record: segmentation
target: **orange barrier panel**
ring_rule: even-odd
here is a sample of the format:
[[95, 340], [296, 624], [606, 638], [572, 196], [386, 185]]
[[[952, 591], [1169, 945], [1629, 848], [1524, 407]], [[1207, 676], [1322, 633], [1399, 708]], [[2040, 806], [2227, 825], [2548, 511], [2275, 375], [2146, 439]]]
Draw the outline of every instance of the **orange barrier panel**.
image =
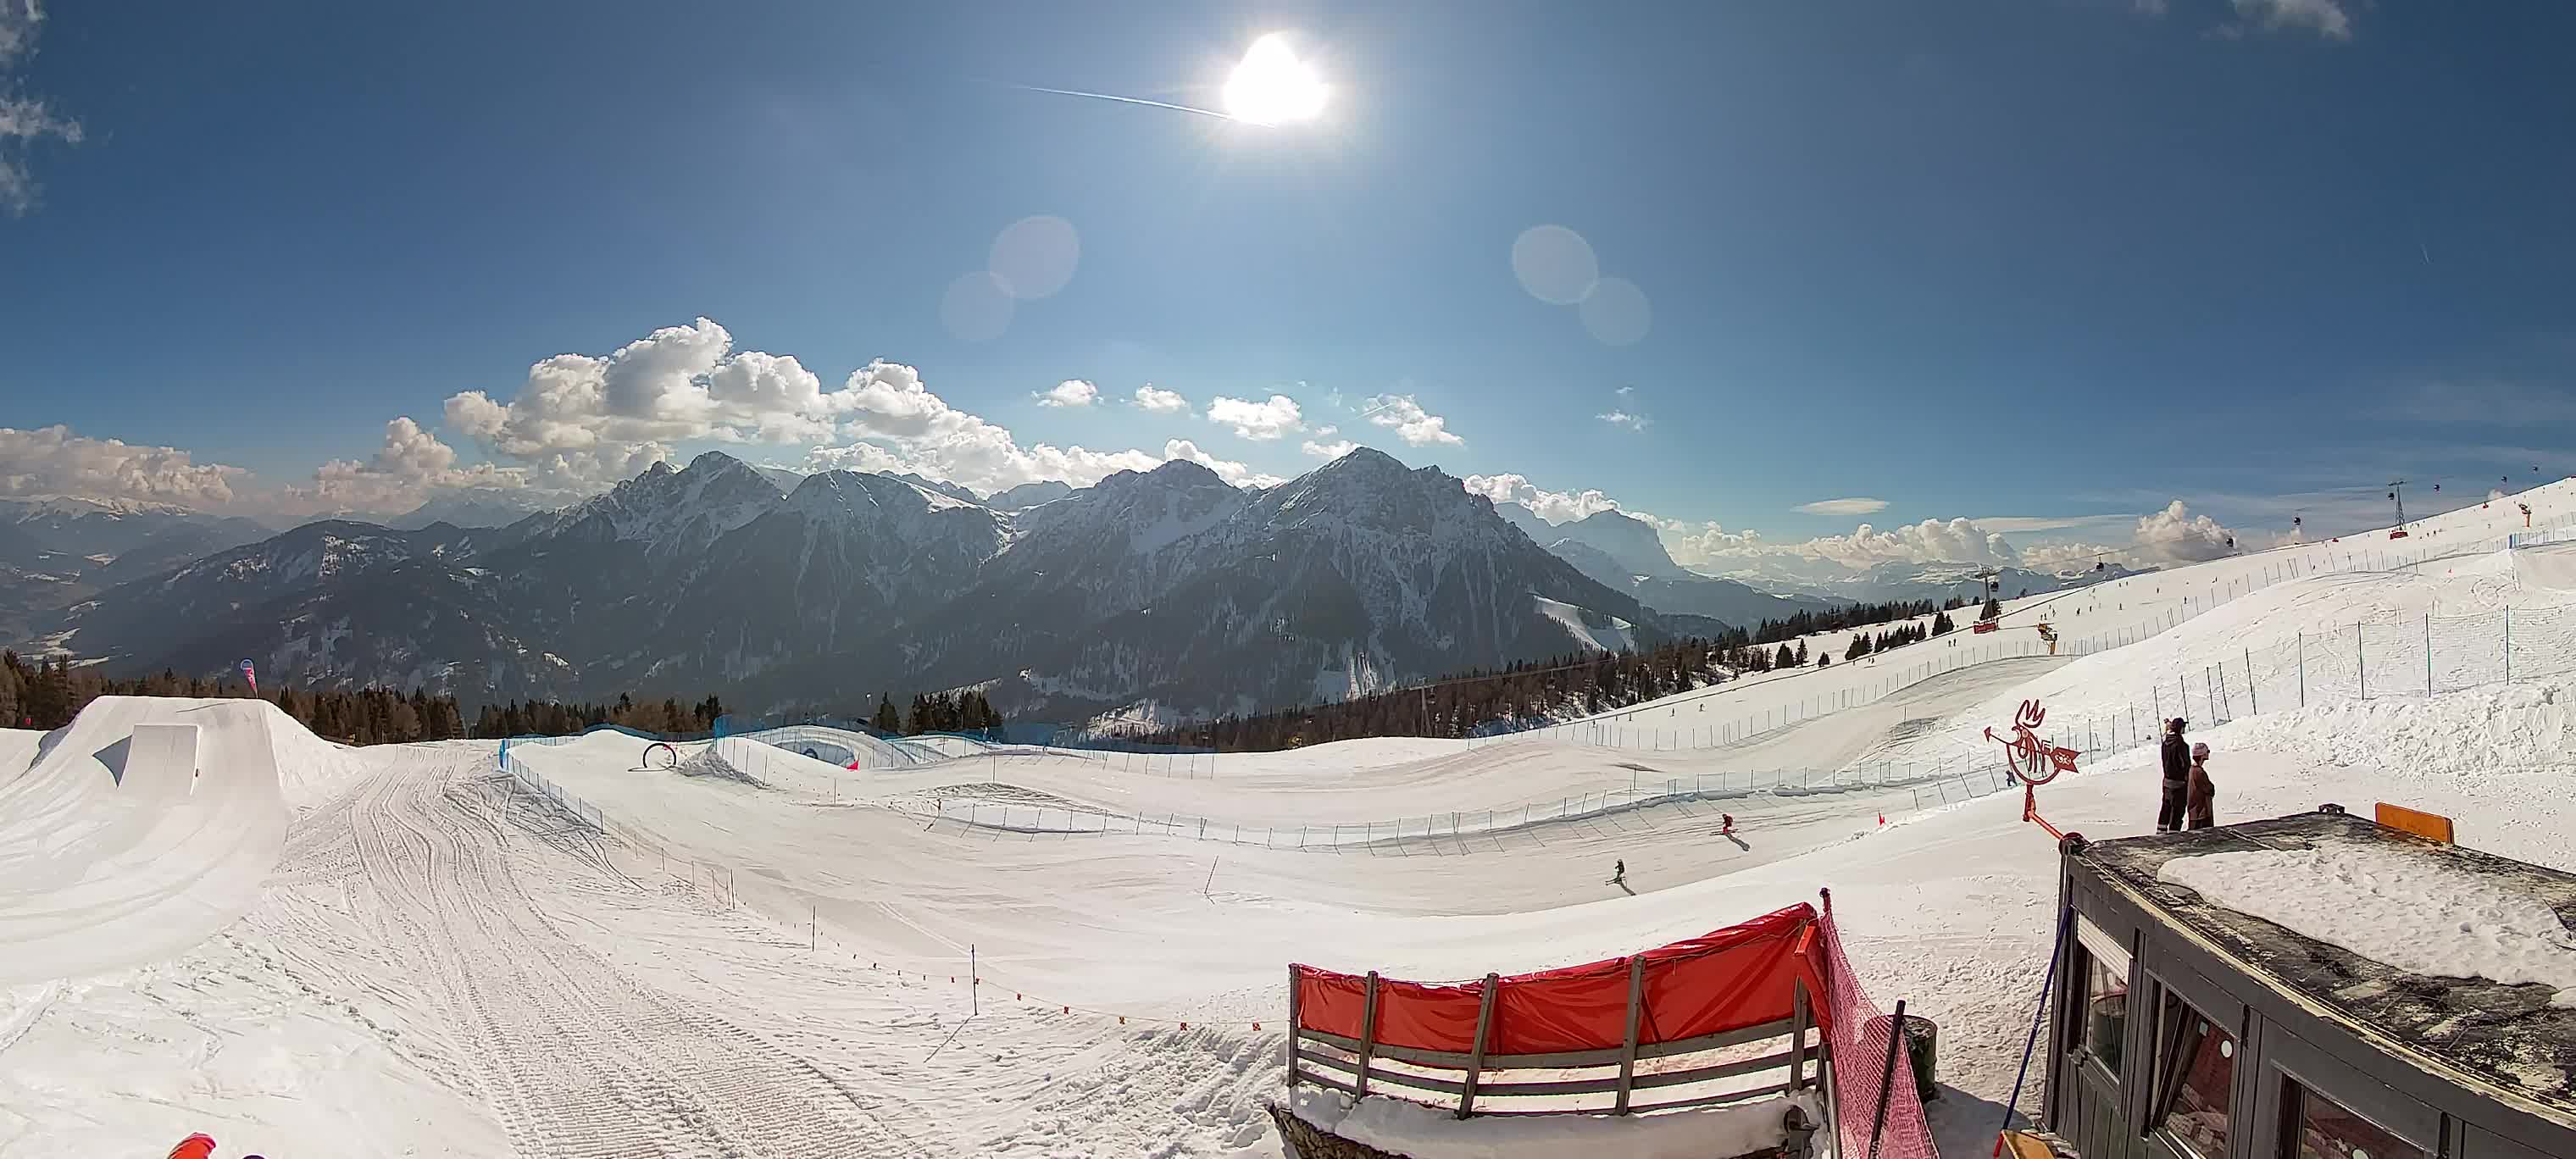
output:
[[2447, 844], [2455, 844], [2453, 820], [2448, 817], [2381, 802], [2376, 805], [2376, 822], [2382, 826], [2396, 829]]
[[[1818, 920], [1814, 907], [1802, 903], [1735, 926], [1642, 952], [1644, 1000], [1637, 1043], [1677, 1042], [1791, 1019], [1796, 981], [1804, 981], [1810, 995], [1828, 994], [1819, 939], [1806, 935]], [[1500, 1056], [1619, 1048], [1625, 1043], [1630, 958], [1622, 958], [1499, 979], [1487, 1050]], [[1464, 1053], [1474, 1050], [1483, 983], [1428, 984], [1379, 979], [1376, 1033], [1364, 1029], [1367, 978], [1295, 965], [1297, 1027], [1387, 1045]], [[1831, 1012], [1819, 1009], [1818, 1023], [1829, 1025]]]

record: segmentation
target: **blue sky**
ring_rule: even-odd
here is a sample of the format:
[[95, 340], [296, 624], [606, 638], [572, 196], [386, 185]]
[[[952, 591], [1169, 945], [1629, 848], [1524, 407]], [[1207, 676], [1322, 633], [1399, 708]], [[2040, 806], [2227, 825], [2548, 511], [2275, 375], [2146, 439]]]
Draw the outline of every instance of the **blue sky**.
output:
[[[748, 5], [169, 6], [147, 22], [111, 7], [49, 8], [0, 89], [80, 133], [0, 133], [0, 160], [41, 187], [0, 229], [6, 427], [70, 432], [0, 445], [26, 490], [112, 438], [227, 466], [236, 504], [367, 507], [460, 482], [592, 486], [645, 455], [708, 447], [781, 464], [872, 438], [831, 462], [947, 468], [981, 483], [1193, 452], [1244, 478], [1295, 475], [1352, 438], [1462, 476], [1518, 475], [1550, 494], [1595, 490], [1690, 537], [1755, 528], [1771, 543], [1966, 516], [2012, 533], [2124, 543], [2138, 517], [2174, 501], [2253, 536], [2284, 529], [2291, 509], [2359, 520], [2389, 475], [2448, 480], [2445, 494], [2571, 470], [2572, 382], [2576, 91], [2558, 74], [2576, 12], [2558, 4], [2375, 5], [2346, 0], [2008, 0], [1790, 4]], [[703, 317], [724, 328], [731, 352], [791, 356], [830, 394], [874, 359], [919, 370], [869, 378], [893, 402], [752, 403], [683, 421], [459, 421], [453, 395], [519, 400], [536, 361], [567, 352], [596, 357]], [[1320, 121], [1267, 127], [1011, 87], [1040, 85], [1210, 106], [1233, 59], [1268, 31], [1284, 32], [1332, 88]], [[942, 300], [990, 264], [997, 235], [1031, 216], [1068, 223], [1080, 251], [1060, 289], [963, 333]], [[1579, 234], [1597, 259], [1596, 324], [1523, 288], [1514, 240], [1549, 224]], [[1092, 406], [1043, 406], [1037, 396], [1072, 378], [1094, 384]], [[677, 390], [715, 354], [700, 338], [670, 355]], [[1252, 425], [1211, 421], [1218, 397], [1264, 405]], [[1132, 405], [1147, 382], [1187, 399], [1185, 414]], [[148, 488], [167, 455], [138, 470], [83, 473]]]

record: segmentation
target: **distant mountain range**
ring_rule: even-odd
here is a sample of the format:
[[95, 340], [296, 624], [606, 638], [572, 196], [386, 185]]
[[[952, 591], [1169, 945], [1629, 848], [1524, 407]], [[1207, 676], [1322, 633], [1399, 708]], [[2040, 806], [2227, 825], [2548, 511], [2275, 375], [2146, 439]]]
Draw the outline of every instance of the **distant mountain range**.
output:
[[1821, 611], [1853, 600], [1809, 595], [1779, 595], [1733, 579], [1704, 576], [1686, 570], [1674, 561], [1651, 524], [1617, 511], [1603, 511], [1566, 524], [1550, 525], [1519, 504], [1503, 504], [1498, 510], [1549, 550], [1604, 586], [1626, 593], [1657, 612], [1709, 618], [1749, 629], [1766, 619], [1783, 619], [1800, 611]]
[[413, 530], [329, 520], [235, 546], [95, 594], [44, 626], [73, 651], [123, 668], [218, 672], [247, 656], [271, 679], [312, 686], [423, 685], [471, 699], [721, 693], [741, 707], [854, 709], [875, 695], [979, 685], [1006, 713], [1069, 720], [1113, 712], [1171, 717], [1257, 709], [1376, 690], [1438, 673], [1652, 642], [1676, 631], [1664, 616], [1538, 546], [1452, 477], [1362, 449], [1269, 491], [1241, 491], [1186, 460], [1112, 476], [1090, 489], [1031, 486], [983, 502], [962, 489], [885, 475], [825, 471], [782, 491], [770, 475], [715, 452], [678, 471], [662, 463], [596, 499], [484, 529], [437, 522]]
[[214, 552], [266, 538], [275, 532], [248, 519], [207, 515], [184, 507], [144, 502], [49, 496], [0, 499], [0, 641], [30, 639], [55, 612], [116, 584], [160, 572]]

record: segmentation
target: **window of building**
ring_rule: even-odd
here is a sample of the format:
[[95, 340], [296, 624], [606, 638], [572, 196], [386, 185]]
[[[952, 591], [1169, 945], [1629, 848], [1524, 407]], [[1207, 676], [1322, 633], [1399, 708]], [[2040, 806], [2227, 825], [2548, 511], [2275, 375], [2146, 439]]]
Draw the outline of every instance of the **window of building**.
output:
[[2283, 1159], [2431, 1159], [2428, 1152], [2405, 1141], [2292, 1080], [2286, 1080], [2286, 1112], [2291, 1129], [2284, 1134]]
[[2106, 932], [2078, 917], [2078, 950], [2084, 966], [2082, 981], [2082, 1023], [2077, 1036], [2077, 1048], [2103, 1066], [2115, 1078], [2119, 1075], [2127, 1023], [2130, 957]]
[[2205, 1159], [2221, 1159], [2228, 1154], [2229, 1122], [2236, 1044], [2232, 1033], [2168, 991], [2160, 1007], [2155, 1115], [2149, 1120], [2178, 1146]]

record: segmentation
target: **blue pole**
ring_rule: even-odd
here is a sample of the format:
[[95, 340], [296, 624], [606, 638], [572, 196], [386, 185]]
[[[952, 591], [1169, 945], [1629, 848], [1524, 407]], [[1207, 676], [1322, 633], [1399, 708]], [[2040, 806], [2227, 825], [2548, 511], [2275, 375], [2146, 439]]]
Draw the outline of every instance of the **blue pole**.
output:
[[2058, 961], [2063, 955], [2074, 913], [2070, 905], [2062, 913], [2041, 995], [2004, 1117], [1998, 1129], [1997, 1147], [1999, 1152], [2003, 1132], [2009, 1130], [2035, 1048], [2037, 1035], [2045, 1019]]

